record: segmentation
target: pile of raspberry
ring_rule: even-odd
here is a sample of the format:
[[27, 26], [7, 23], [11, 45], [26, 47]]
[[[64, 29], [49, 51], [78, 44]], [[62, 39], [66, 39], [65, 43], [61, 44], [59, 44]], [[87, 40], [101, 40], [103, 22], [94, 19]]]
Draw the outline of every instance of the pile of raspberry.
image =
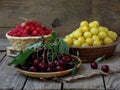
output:
[[48, 35], [52, 33], [52, 30], [47, 28], [46, 27], [42, 25], [38, 22], [34, 20], [32, 21], [27, 21], [21, 24], [22, 25], [17, 25], [16, 28], [12, 29], [8, 34], [8, 35], [13, 36], [20, 37], [24, 37], [35, 36], [39, 36]]

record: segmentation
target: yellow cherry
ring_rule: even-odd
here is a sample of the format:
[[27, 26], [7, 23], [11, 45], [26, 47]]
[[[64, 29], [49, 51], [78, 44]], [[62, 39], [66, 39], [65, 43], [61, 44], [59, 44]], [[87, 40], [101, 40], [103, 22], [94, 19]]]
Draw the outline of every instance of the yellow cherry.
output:
[[89, 32], [85, 32], [84, 35], [85, 38], [91, 38], [92, 34]]
[[86, 26], [88, 26], [89, 25], [87, 21], [82, 21], [80, 24], [81, 27]]

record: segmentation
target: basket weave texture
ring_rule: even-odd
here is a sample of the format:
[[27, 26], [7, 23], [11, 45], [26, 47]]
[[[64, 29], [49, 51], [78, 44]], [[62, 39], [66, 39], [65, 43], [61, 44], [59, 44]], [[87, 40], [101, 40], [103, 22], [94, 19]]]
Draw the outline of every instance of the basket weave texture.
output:
[[[23, 51], [27, 48], [26, 47], [39, 41], [42, 37], [42, 36], [26, 37], [19, 37], [9, 36], [7, 32], [6, 35], [6, 36], [9, 41], [13, 47], [14, 50], [19, 51]], [[45, 40], [46, 40], [50, 37], [52, 36], [50, 35], [45, 35], [43, 36]]]
[[79, 53], [78, 57], [81, 58], [82, 62], [92, 62], [96, 60], [94, 59], [98, 59], [96, 58], [103, 56], [106, 58], [110, 57], [114, 54], [116, 47], [120, 40], [120, 38], [118, 38], [117, 41], [112, 44], [101, 46], [96, 46], [92, 47], [94, 46], [84, 47], [70, 47], [70, 54], [72, 54], [77, 56], [77, 53]]

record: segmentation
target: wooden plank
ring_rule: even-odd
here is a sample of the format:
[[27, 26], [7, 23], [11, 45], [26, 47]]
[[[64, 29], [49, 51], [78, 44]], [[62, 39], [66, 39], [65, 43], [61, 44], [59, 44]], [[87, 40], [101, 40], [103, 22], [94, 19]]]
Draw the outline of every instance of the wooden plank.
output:
[[95, 77], [83, 78], [72, 82], [68, 82], [64, 83], [64, 90], [85, 90], [83, 89], [88, 90], [104, 90], [104, 88], [102, 76], [93, 76]]
[[103, 0], [105, 1], [97, 0], [93, 1], [95, 0], [91, 0], [92, 2], [92, 6], [91, 4], [92, 8], [91, 20], [97, 20], [101, 23], [99, 24], [107, 27], [111, 30], [115, 31], [119, 34], [117, 35], [120, 35], [120, 30], [119, 32], [120, 24], [119, 26], [120, 20], [120, 0]]
[[7, 52], [0, 52], [0, 60], [1, 62], [4, 57], [5, 57], [6, 53]]
[[10, 44], [8, 40], [6, 39], [0, 39], [0, 51], [6, 50], [6, 47], [9, 46], [10, 46]]
[[[0, 23], [0, 27], [12, 27], [23, 22], [23, 20], [21, 20], [20, 21], [19, 16], [24, 17], [30, 19], [35, 19], [39, 21], [44, 25], [48, 27], [53, 29], [54, 31], [54, 28], [52, 28], [52, 25], [51, 25], [56, 18], [58, 18], [60, 21], [61, 26], [58, 26], [63, 28], [58, 28], [56, 27], [55, 29], [57, 33], [60, 34], [60, 36], [63, 34], [62, 36], [66, 34], [62, 33], [65, 31], [65, 32], [69, 32], [73, 30], [76, 26], [76, 23], [78, 28], [79, 26], [80, 21], [85, 19], [88, 20], [90, 20], [89, 19], [91, 12], [90, 4], [90, 0], [80, 0], [82, 1], [76, 0], [77, 1], [69, 0], [52, 0], [52, 3], [51, 0], [44, 0], [46, 1], [40, 0], [24, 0], [18, 1], [14, 0], [8, 1], [10, 0], [3, 0], [1, 1], [0, 2], [0, 21], [3, 21], [1, 22]], [[74, 22], [75, 23], [71, 23], [73, 20]], [[87, 6], [87, 7], [84, 6], [88, 5]], [[84, 9], [81, 8], [85, 7], [84, 8]], [[74, 20], [75, 18], [76, 20]], [[75, 21], [77, 20], [77, 22]], [[69, 24], [70, 22], [71, 24]]]
[[3, 89], [1, 90], [5, 89], [4, 90], [10, 89], [19, 90], [23, 88], [24, 84], [24, 83], [26, 80], [26, 76], [23, 75], [16, 71], [14, 67], [13, 66], [9, 67], [11, 66], [7, 66], [7, 63], [11, 61], [13, 59], [10, 57], [5, 56], [7, 57], [3, 58], [5, 59], [1, 61], [0, 64], [0, 90]]
[[0, 27], [0, 39], [5, 39], [7, 37], [5, 36], [6, 32], [7, 32], [12, 29], [9, 27], [5, 28], [1, 27], [3, 28]]
[[105, 76], [104, 75], [106, 87], [107, 90], [119, 90], [120, 88], [120, 73], [115, 73], [117, 74], [112, 74]]
[[28, 79], [25, 85], [24, 89], [27, 90], [31, 89], [38, 90], [60, 90], [61, 88], [61, 83], [59, 82], [54, 81], [50, 80], [43, 80], [31, 78], [28, 78]]
[[116, 48], [116, 52], [120, 52], [120, 42], [119, 42]]

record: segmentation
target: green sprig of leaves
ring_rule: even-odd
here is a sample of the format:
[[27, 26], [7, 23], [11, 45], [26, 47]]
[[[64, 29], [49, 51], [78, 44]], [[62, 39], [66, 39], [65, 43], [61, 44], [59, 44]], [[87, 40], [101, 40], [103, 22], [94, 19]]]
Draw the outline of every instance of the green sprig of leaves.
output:
[[25, 51], [21, 53], [9, 63], [8, 62], [8, 66], [11, 66], [13, 64], [18, 65], [19, 64], [24, 65], [26, 61], [26, 60], [31, 54], [34, 50], [33, 47], [32, 49], [28, 49]]

